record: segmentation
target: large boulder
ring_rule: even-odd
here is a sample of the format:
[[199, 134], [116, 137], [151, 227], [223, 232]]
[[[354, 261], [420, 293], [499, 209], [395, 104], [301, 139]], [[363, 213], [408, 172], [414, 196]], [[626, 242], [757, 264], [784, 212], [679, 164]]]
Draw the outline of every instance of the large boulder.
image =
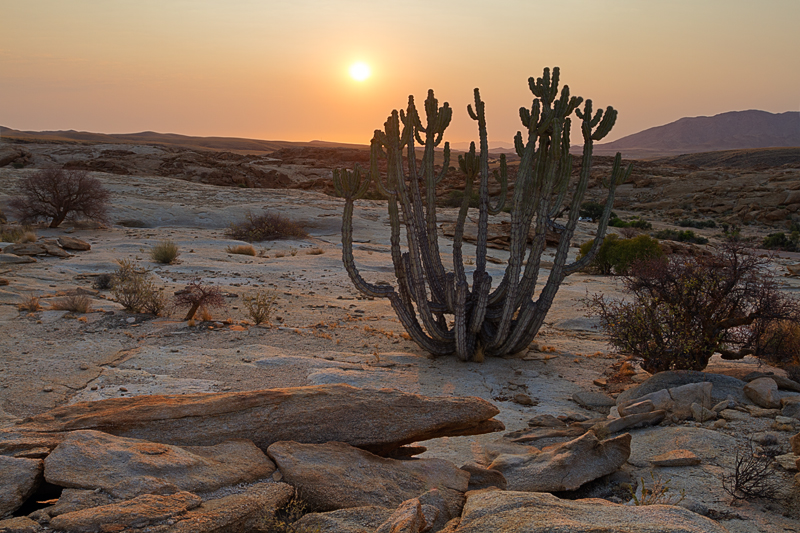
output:
[[575, 490], [585, 483], [616, 471], [626, 462], [630, 454], [631, 435], [627, 433], [611, 439], [600, 441], [591, 431], [578, 438], [545, 451], [539, 452], [534, 450], [526, 454], [499, 454], [488, 467], [502, 473], [507, 481], [507, 488], [512, 491], [549, 492]]
[[226, 486], [253, 482], [270, 476], [275, 470], [275, 465], [252, 442], [244, 440], [229, 441], [208, 447], [180, 447], [115, 436], [95, 431], [82, 430], [72, 432], [45, 460], [44, 476], [49, 483], [64, 487], [84, 489], [101, 489], [115, 496], [127, 499], [153, 492], [176, 492], [180, 490], [195, 492], [210, 492]]
[[319, 533], [356, 533], [373, 532], [390, 518], [396, 510], [380, 506], [364, 506], [362, 507], [355, 507], [326, 512], [315, 512], [306, 514], [293, 524], [294, 528], [299, 531], [315, 531]]
[[657, 533], [724, 533], [728, 530], [709, 519], [682, 508], [664, 505], [624, 506], [601, 499], [561, 500], [550, 494], [488, 490], [469, 492], [459, 525], [454, 529], [454, 533], [514, 533], [522, 531], [526, 533], [548, 533], [558, 531], [574, 533], [618, 532]]
[[303, 444], [295, 442], [278, 442], [269, 447], [268, 454], [278, 466], [284, 481], [294, 486], [311, 507], [322, 511], [374, 505], [395, 508], [403, 502], [417, 497], [434, 487], [443, 492], [466, 492], [470, 475], [444, 459], [422, 459], [400, 460], [384, 458], [341, 442], [329, 442], [325, 444]]
[[725, 400], [729, 397], [742, 404], [750, 404], [743, 391], [745, 382], [736, 378], [724, 375], [697, 371], [681, 370], [679, 371], [666, 371], [655, 374], [640, 384], [619, 394], [617, 401], [618, 406], [628, 401], [641, 398], [651, 393], [665, 389], [669, 389], [693, 383], [710, 382], [713, 386], [712, 393], [712, 403], [715, 404]]
[[264, 451], [274, 442], [290, 440], [308, 443], [343, 442], [383, 455], [409, 443], [440, 437], [481, 434], [504, 429], [503, 423], [491, 418], [500, 411], [488, 401], [475, 397], [427, 397], [391, 389], [360, 389], [346, 385], [336, 384], [242, 392], [139, 396], [87, 402], [60, 407], [0, 430], [0, 453], [6, 453], [4, 441], [13, 441], [17, 450], [26, 441], [58, 441], [56, 434], [81, 429], [91, 429], [119, 436], [181, 446], [214, 445], [228, 440], [244, 438], [252, 441]]
[[42, 477], [42, 461], [38, 460], [0, 456], [0, 519], [16, 510], [31, 496], [41, 483]]
[[776, 409], [781, 407], [780, 396], [778, 390], [778, 386], [774, 379], [770, 377], [761, 377], [751, 381], [744, 386], [744, 391], [748, 398], [754, 402], [758, 406], [769, 409]]

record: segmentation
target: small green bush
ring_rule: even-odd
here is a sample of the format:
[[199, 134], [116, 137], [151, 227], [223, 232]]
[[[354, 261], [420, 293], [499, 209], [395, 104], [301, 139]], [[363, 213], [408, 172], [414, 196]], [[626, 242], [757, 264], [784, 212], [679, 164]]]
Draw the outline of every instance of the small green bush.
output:
[[792, 252], [800, 251], [800, 232], [794, 230], [788, 237], [784, 232], [780, 232], [769, 234], [764, 240], [762, 244], [762, 248]]
[[177, 245], [171, 240], [165, 240], [160, 242], [151, 249], [150, 254], [153, 261], [164, 264], [170, 264], [174, 262], [179, 255], [179, 250]]
[[[610, 234], [605, 237], [598, 253], [588, 268], [601, 274], [608, 275], [613, 273], [620, 274], [625, 274], [634, 262], [640, 260], [646, 260], [659, 258], [663, 256], [663, 252], [660, 247], [657, 240], [645, 235], [640, 235], [627, 239], [621, 239], [616, 235]], [[589, 241], [581, 244], [579, 259], [587, 254], [591, 248], [593, 241]]]
[[712, 219], [704, 220], [700, 221], [691, 219], [682, 219], [677, 222], [678, 227], [690, 227], [699, 229], [708, 228], [716, 228], [717, 226], [716, 222]]
[[708, 240], [707, 238], [697, 235], [691, 230], [680, 230], [664, 229], [655, 233], [655, 238], [663, 240], [669, 240], [681, 242], [685, 242], [695, 244], [707, 244]]
[[[452, 190], [445, 199], [441, 201], [441, 205], [444, 207], [460, 208], [464, 197], [464, 191], [460, 190]], [[469, 204], [469, 208], [479, 208], [480, 196], [478, 192], [474, 192], [470, 195]]]
[[[601, 218], [605, 205], [592, 201], [582, 203], [579, 212], [579, 216], [582, 218], [588, 219], [592, 221], [596, 221]], [[616, 214], [612, 211], [610, 215], [610, 220], [618, 218]]]
[[269, 213], [266, 212], [260, 215], [255, 215], [251, 213], [247, 213], [245, 221], [237, 224], [231, 224], [227, 234], [232, 238], [249, 242], [258, 242], [262, 241], [289, 238], [304, 238], [309, 235], [302, 225], [287, 218], [279, 214]]
[[633, 216], [630, 220], [626, 221], [616, 217], [612, 217], [609, 222], [609, 226], [613, 227], [622, 228], [633, 228], [647, 230], [652, 229], [652, 224], [649, 222], [644, 220], [637, 216]]

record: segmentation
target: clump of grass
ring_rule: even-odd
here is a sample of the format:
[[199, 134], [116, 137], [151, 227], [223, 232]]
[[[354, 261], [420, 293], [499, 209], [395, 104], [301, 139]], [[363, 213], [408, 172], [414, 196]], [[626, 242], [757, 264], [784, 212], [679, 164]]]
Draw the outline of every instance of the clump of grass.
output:
[[691, 230], [683, 230], [681, 231], [669, 229], [664, 229], [655, 233], [655, 238], [665, 240], [669, 240], [681, 242], [686, 242], [694, 244], [708, 244], [708, 239], [699, 235], [697, 235]]
[[164, 240], [153, 246], [150, 252], [150, 255], [153, 261], [164, 264], [170, 264], [174, 262], [179, 255], [179, 250], [177, 245], [171, 240]]
[[53, 301], [50, 305], [52, 310], [59, 310], [77, 313], [87, 313], [91, 311], [91, 300], [85, 295], [79, 294], [81, 295], [73, 295], [60, 298]]
[[250, 242], [259, 242], [267, 240], [272, 240], [288, 238], [304, 238], [308, 236], [307, 232], [302, 225], [287, 218], [279, 214], [265, 212], [259, 216], [252, 213], [247, 213], [245, 221], [231, 225], [228, 231], [228, 235], [235, 239]]
[[319, 255], [324, 254], [324, 250], [323, 249], [318, 247], [315, 247], [308, 250], [307, 250], [306, 254], [309, 255]]
[[268, 324], [277, 299], [277, 295], [275, 291], [259, 291], [249, 296], [243, 297], [243, 303], [248, 312], [249, 316], [256, 325], [266, 322]]
[[0, 241], [13, 243], [34, 242], [37, 240], [37, 236], [30, 226], [11, 226], [9, 227], [5, 227], [0, 230]]
[[100, 290], [107, 290], [112, 288], [113, 282], [113, 274], [104, 273], [97, 276], [92, 284], [93, 288]]
[[230, 246], [226, 247], [226, 252], [232, 254], [245, 255], [252, 256], [256, 256], [257, 252], [253, 246], [248, 244], [249, 245], [240, 245]]
[[664, 505], [676, 505], [685, 499], [685, 492], [682, 488], [679, 495], [675, 494], [669, 494], [671, 478], [664, 481], [658, 476], [651, 472], [652, 485], [649, 489], [645, 484], [644, 478], [641, 478], [639, 486], [636, 490], [631, 489], [632, 500], [635, 506], [655, 505], [659, 504]]
[[35, 312], [41, 310], [40, 300], [38, 296], [30, 295], [25, 297], [19, 305], [18, 303], [18, 310], [26, 312]]
[[16, 241], [16, 243], [32, 243], [37, 241], [37, 234], [33, 231], [24, 231], [20, 237]]

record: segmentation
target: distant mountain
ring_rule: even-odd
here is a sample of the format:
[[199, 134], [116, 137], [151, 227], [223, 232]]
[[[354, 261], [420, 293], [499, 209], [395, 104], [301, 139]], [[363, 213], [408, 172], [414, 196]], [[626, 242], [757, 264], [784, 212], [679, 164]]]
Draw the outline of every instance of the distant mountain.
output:
[[786, 112], [777, 114], [764, 111], [749, 110], [723, 113], [710, 117], [705, 116], [683, 118], [668, 124], [652, 128], [622, 138], [612, 142], [595, 145], [594, 153], [598, 155], [613, 155], [617, 152], [621, 152], [625, 158], [645, 159], [703, 152], [781, 147], [800, 147], [800, 112]]
[[150, 131], [126, 134], [108, 134], [77, 131], [73, 130], [59, 131], [22, 131], [0, 126], [0, 141], [22, 143], [73, 143], [94, 144], [98, 143], [121, 144], [151, 144], [173, 146], [184, 148], [254, 154], [268, 153], [284, 148], [308, 146], [317, 146], [368, 149], [366, 145], [349, 144], [320, 141], [301, 142], [275, 141], [228, 137], [202, 137], [159, 133]]

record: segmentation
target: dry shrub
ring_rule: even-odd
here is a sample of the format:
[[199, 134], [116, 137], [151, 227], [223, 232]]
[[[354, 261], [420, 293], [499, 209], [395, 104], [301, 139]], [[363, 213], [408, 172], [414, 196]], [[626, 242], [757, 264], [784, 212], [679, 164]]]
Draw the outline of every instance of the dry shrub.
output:
[[677, 505], [685, 499], [685, 490], [682, 489], [679, 494], [669, 494], [671, 478], [663, 481], [660, 475], [658, 476], [651, 472], [652, 483], [649, 489], [646, 485], [642, 477], [636, 490], [631, 489], [632, 500], [635, 506], [656, 505]]
[[305, 253], [308, 255], [319, 255], [324, 254], [324, 250], [318, 247], [315, 247], [310, 249]]
[[31, 243], [36, 242], [37, 236], [34, 231], [25, 231], [16, 241], [16, 243]]
[[259, 291], [249, 296], [244, 297], [243, 303], [247, 310], [249, 316], [253, 321], [257, 325], [265, 322], [269, 324], [271, 314], [274, 308], [275, 303], [277, 300], [277, 293], [274, 291]]
[[51, 168], [41, 170], [23, 179], [21, 183], [21, 194], [10, 201], [9, 206], [23, 224], [43, 220], [50, 220], [49, 228], [57, 228], [65, 219], [81, 217], [101, 221], [107, 220], [106, 205], [110, 195], [99, 180], [90, 177], [85, 170], [67, 170]]
[[[207, 311], [208, 307], [224, 307], [226, 303], [219, 288], [217, 287], [205, 285], [198, 279], [193, 281], [175, 295], [174, 304], [177, 307], [188, 307], [189, 309], [184, 320], [190, 320], [194, 318], [196, 312], [202, 308]], [[210, 313], [208, 313], [208, 318], [210, 321]]]
[[171, 240], [165, 240], [160, 242], [151, 249], [150, 254], [153, 261], [164, 264], [170, 264], [174, 262], [179, 255], [179, 250], [177, 245]]
[[91, 311], [91, 301], [88, 296], [80, 294], [82, 295], [73, 295], [60, 298], [53, 301], [50, 305], [52, 310], [59, 310], [80, 313], [87, 313]]
[[287, 218], [279, 214], [265, 212], [260, 215], [255, 215], [247, 212], [246, 221], [231, 225], [228, 231], [228, 235], [235, 239], [250, 242], [256, 242], [288, 238], [304, 238], [308, 236], [307, 232], [302, 225]]
[[737, 499], [759, 498], [774, 499], [778, 496], [781, 482], [776, 476], [773, 467], [775, 460], [773, 456], [765, 451], [759, 451], [750, 439], [736, 449], [734, 471], [730, 474], [722, 475], [721, 480], [724, 490]]
[[12, 243], [35, 242], [37, 238], [36, 234], [30, 226], [5, 226], [0, 231], [0, 241]]
[[119, 267], [112, 277], [112, 293], [115, 298], [126, 310], [138, 313], [143, 312], [158, 315], [166, 308], [166, 298], [156, 286], [152, 276], [146, 269], [140, 268], [133, 260], [118, 260]]
[[800, 365], [800, 323], [792, 320], [783, 320], [776, 322], [768, 323], [764, 325], [756, 340], [757, 347], [756, 351], [760, 353], [760, 358], [776, 366], [786, 369]]
[[252, 256], [256, 256], [256, 251], [253, 246], [248, 244], [249, 245], [240, 245], [230, 246], [226, 247], [226, 252], [232, 254], [245, 255]]
[[18, 303], [18, 310], [26, 312], [35, 312], [41, 310], [40, 298], [34, 295], [30, 295], [25, 297], [19, 305]]

